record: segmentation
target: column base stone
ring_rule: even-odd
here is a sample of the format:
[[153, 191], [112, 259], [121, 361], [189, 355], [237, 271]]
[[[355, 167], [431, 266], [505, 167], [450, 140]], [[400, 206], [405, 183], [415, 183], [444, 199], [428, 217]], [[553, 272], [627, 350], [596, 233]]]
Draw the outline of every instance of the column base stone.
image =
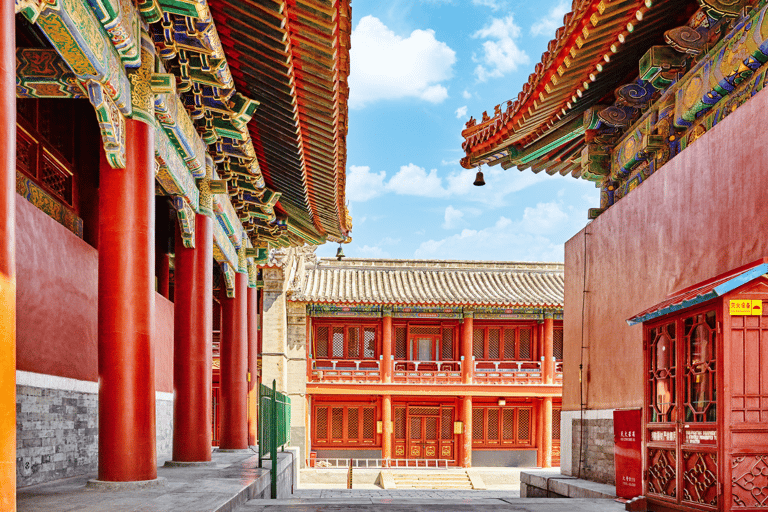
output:
[[89, 480], [85, 487], [92, 490], [101, 491], [116, 492], [134, 490], [157, 487], [163, 487], [167, 485], [166, 477], [159, 477], [153, 480], [135, 481], [116, 482], [108, 481], [103, 481], [95, 479]]

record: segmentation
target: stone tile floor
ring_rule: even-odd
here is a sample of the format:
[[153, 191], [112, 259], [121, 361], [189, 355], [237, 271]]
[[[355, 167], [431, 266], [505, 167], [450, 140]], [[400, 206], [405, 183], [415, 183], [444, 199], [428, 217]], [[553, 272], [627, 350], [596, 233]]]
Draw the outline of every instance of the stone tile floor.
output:
[[96, 475], [87, 475], [19, 489], [17, 493], [17, 507], [19, 512], [103, 512], [194, 512], [231, 511], [248, 500], [248, 490], [255, 482], [266, 477], [266, 486], [269, 487], [269, 469], [258, 469], [258, 459], [255, 455], [241, 454], [214, 453], [212, 458], [217, 464], [213, 467], [189, 468], [158, 468], [158, 476], [166, 478], [166, 485], [136, 490], [112, 491], [93, 490], [86, 487], [87, 481]]

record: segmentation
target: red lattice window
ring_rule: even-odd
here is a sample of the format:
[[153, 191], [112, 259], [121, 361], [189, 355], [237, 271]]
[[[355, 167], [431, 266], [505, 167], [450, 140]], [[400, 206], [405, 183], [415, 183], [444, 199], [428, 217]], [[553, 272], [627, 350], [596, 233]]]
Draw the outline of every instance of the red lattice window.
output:
[[531, 408], [501, 407], [493, 405], [473, 407], [473, 445], [480, 447], [511, 446], [530, 445], [532, 428], [531, 423]]
[[321, 326], [317, 328], [316, 333], [315, 344], [316, 358], [328, 358], [328, 350], [329, 328], [326, 326]]
[[552, 440], [560, 440], [561, 432], [561, 409], [553, 409], [552, 420]]
[[[531, 413], [530, 409], [518, 409], [517, 413], [518, 415], [518, 430], [517, 434], [518, 442], [522, 443], [525, 442], [530, 441], [531, 419]], [[558, 440], [559, 438], [559, 412], [558, 410], [557, 420], [557, 424]], [[554, 436], [554, 431], [555, 421], [553, 412], [553, 438]]]
[[443, 360], [450, 361], [454, 358], [453, 354], [454, 328], [442, 328], [442, 340], [441, 351]]
[[410, 328], [410, 333], [412, 336], [425, 335], [440, 335], [440, 327], [436, 326], [432, 327], [433, 326], [419, 326]]
[[528, 326], [481, 326], [474, 327], [473, 338], [473, 356], [478, 360], [497, 360], [524, 361], [533, 359], [533, 351], [532, 328]]
[[531, 329], [527, 328], [520, 328], [519, 331], [519, 358], [522, 360], [526, 360], [531, 359], [532, 355], [531, 346], [532, 342]]
[[394, 411], [394, 434], [396, 439], [403, 440], [406, 438], [406, 409], [403, 407], [397, 407]]
[[450, 408], [442, 408], [441, 425], [441, 438], [444, 440], [449, 440], [453, 438], [453, 410]]
[[477, 359], [483, 359], [485, 355], [484, 341], [485, 331], [484, 329], [474, 329], [473, 336], [473, 356]]
[[716, 337], [716, 314], [714, 310], [704, 313], [684, 318], [682, 322], [685, 352], [685, 418], [685, 422], [717, 422], [716, 411]]
[[472, 415], [472, 429], [473, 441], [477, 442], [480, 441], [480, 442], [484, 441], [485, 435], [484, 413], [484, 409], [480, 408], [474, 408]]
[[563, 328], [555, 328], [553, 332], [553, 354], [556, 360], [561, 361], [563, 360]]
[[316, 325], [315, 330], [315, 346], [316, 358], [351, 359], [374, 359], [376, 355], [376, 344], [377, 334], [375, 326], [362, 326]]
[[395, 358], [403, 360], [407, 358], [407, 330], [405, 326], [399, 326], [395, 328]]
[[651, 401], [650, 402], [650, 421], [665, 423], [673, 421], [673, 416], [676, 405], [676, 359], [675, 355], [676, 333], [675, 322], [650, 328], [647, 333], [650, 360], [649, 379]]
[[317, 405], [314, 409], [314, 425], [313, 442], [319, 445], [354, 446], [363, 444], [372, 445], [376, 442], [375, 422], [376, 418], [376, 408], [370, 405], [355, 405], [333, 406]]

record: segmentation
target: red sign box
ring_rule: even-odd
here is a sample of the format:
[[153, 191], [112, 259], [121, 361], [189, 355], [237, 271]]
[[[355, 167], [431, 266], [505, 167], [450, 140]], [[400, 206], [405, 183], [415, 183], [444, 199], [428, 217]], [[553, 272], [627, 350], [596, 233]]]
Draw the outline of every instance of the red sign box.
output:
[[642, 494], [642, 470], [641, 447], [641, 409], [617, 410], [613, 412], [614, 422], [615, 464], [616, 492], [618, 497], [630, 499]]

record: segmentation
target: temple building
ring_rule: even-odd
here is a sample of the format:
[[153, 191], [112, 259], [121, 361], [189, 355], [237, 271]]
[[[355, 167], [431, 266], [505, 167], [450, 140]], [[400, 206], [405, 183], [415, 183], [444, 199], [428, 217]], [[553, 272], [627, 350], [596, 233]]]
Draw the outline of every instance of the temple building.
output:
[[477, 120], [471, 118], [463, 132], [464, 168], [499, 164], [505, 169], [566, 175], [592, 181], [600, 190], [600, 204], [587, 213], [592, 222], [565, 244], [564, 372], [561, 469], [565, 474], [621, 485], [621, 466], [614, 467], [614, 415], [627, 408], [641, 411], [637, 425], [616, 437], [640, 437], [637, 462], [637, 494], [644, 495], [650, 510], [762, 510], [766, 505], [768, 442], [768, 390], [764, 380], [766, 355], [764, 311], [768, 216], [761, 191], [768, 186], [765, 159], [768, 93], [763, 92], [768, 78], [768, 6], [764, 0], [575, 0], [522, 91]]
[[158, 458], [183, 463], [205, 463], [211, 460], [213, 332], [217, 334], [218, 408], [221, 426], [217, 445], [224, 449], [246, 449], [255, 442], [255, 386], [261, 376], [257, 361], [259, 271], [273, 249], [349, 241], [352, 226], [345, 200], [347, 108], [351, 18], [349, 0], [237, 0], [20, 0], [0, 2], [0, 419], [0, 510], [15, 510], [15, 487], [98, 471], [99, 482], [156, 481]]
[[308, 248], [277, 252], [262, 271], [263, 284], [262, 339], [263, 379], [276, 381], [292, 398], [292, 443], [301, 446], [310, 464], [328, 459], [371, 459], [370, 464], [452, 466], [558, 466], [560, 454], [559, 432], [562, 367], [563, 264], [536, 263], [353, 259], [318, 259]]

